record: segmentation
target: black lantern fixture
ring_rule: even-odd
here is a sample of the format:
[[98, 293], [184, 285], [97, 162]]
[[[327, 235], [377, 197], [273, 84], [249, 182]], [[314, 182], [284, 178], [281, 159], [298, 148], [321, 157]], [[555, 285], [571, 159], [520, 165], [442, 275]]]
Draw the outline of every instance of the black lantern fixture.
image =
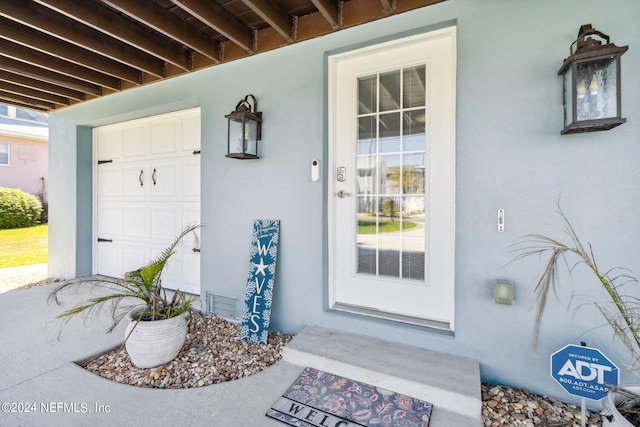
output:
[[258, 152], [258, 142], [261, 138], [261, 132], [262, 112], [256, 112], [257, 106], [256, 98], [252, 95], [248, 95], [237, 103], [235, 110], [225, 116], [228, 120], [228, 152], [226, 157], [238, 159], [259, 159]]
[[581, 26], [577, 38], [570, 48], [570, 56], [566, 59], [557, 74], [563, 77], [564, 128], [560, 134], [578, 133], [605, 130], [609, 130], [627, 121], [621, 117], [621, 74], [620, 69], [621, 55], [628, 51], [628, 46], [618, 47], [614, 44], [609, 42], [610, 37], [594, 29], [591, 24]]

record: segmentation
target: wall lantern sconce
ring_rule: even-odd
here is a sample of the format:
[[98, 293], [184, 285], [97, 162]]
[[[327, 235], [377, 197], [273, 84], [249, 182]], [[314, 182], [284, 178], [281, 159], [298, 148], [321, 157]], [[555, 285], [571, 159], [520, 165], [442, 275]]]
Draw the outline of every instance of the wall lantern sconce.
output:
[[513, 305], [514, 301], [514, 295], [513, 290], [514, 286], [512, 282], [501, 280], [496, 280], [494, 283], [494, 301], [498, 304]]
[[[594, 29], [591, 24], [581, 26], [577, 38], [570, 47], [570, 56], [565, 60], [557, 74], [563, 77], [564, 128], [560, 134], [579, 133], [611, 129], [627, 121], [621, 115], [621, 74], [620, 69], [621, 55], [628, 51], [628, 46], [618, 47], [614, 44], [609, 42], [610, 37]], [[596, 35], [599, 39], [592, 37]]]
[[259, 159], [258, 152], [258, 141], [261, 140], [261, 132], [262, 112], [256, 112], [257, 106], [256, 98], [252, 95], [248, 95], [237, 103], [235, 110], [225, 116], [228, 120], [228, 150], [226, 157], [238, 159]]

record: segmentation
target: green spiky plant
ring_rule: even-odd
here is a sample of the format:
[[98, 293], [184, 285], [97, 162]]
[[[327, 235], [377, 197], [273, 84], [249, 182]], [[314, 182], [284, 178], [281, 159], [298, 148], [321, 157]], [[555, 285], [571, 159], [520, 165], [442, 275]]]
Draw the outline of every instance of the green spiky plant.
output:
[[[601, 270], [596, 262], [591, 243], [583, 244], [568, 219], [559, 207], [559, 213], [564, 227], [563, 231], [569, 239], [569, 243], [563, 243], [558, 240], [539, 234], [528, 235], [524, 246], [517, 249], [519, 253], [513, 260], [517, 260], [532, 256], [548, 256], [543, 272], [537, 282], [535, 289], [537, 304], [534, 331], [534, 348], [537, 346], [542, 318], [550, 291], [555, 292], [558, 285], [559, 269], [564, 266], [571, 274], [577, 266], [585, 266], [593, 273], [610, 300], [605, 302], [597, 301], [593, 302], [616, 333], [617, 338], [621, 341], [632, 357], [632, 366], [636, 372], [640, 373], [640, 301], [637, 296], [631, 295], [624, 289], [637, 284], [637, 280], [629, 274], [628, 270], [619, 267], [610, 269], [606, 271]], [[640, 295], [640, 289], [636, 288], [631, 289]], [[575, 258], [573, 263], [570, 258]]]
[[186, 312], [192, 314], [198, 312], [191, 307], [196, 298], [176, 290], [171, 297], [167, 296], [166, 289], [162, 285], [162, 275], [177, 247], [184, 237], [202, 226], [192, 225], [184, 228], [170, 245], [155, 259], [135, 271], [126, 273], [123, 278], [95, 277], [73, 279], [62, 284], [53, 289], [49, 296], [49, 302], [61, 303], [60, 297], [62, 292], [79, 286], [94, 285], [105, 285], [111, 288], [113, 292], [90, 299], [71, 309], [65, 311], [57, 316], [66, 322], [78, 314], [96, 314], [104, 308], [109, 306], [112, 322], [107, 332], [112, 332], [122, 320], [132, 309], [142, 307], [138, 314], [137, 321], [149, 321], [167, 319], [178, 316]]
[[[563, 267], [571, 274], [577, 267], [583, 266], [593, 273], [609, 300], [593, 302], [614, 332], [614, 336], [620, 341], [630, 356], [629, 369], [640, 376], [640, 290], [637, 279], [629, 274], [629, 270], [617, 267], [604, 271], [597, 264], [591, 244], [582, 242], [562, 210], [558, 205], [558, 211], [563, 224], [563, 231], [568, 239], [568, 244], [540, 234], [528, 235], [523, 246], [517, 248], [518, 254], [513, 261], [532, 256], [548, 256], [544, 269], [536, 284], [535, 293], [537, 304], [534, 327], [533, 347], [537, 349], [542, 319], [550, 291], [555, 293], [558, 285], [559, 269]], [[617, 406], [620, 413], [634, 425], [640, 425], [640, 395], [622, 386], [613, 388], [612, 391], [625, 396], [622, 402]]]

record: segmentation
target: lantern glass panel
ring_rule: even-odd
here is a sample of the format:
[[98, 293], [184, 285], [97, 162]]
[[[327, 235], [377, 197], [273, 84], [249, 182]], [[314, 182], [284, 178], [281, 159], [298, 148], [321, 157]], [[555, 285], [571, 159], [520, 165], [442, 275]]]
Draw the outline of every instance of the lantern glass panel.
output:
[[233, 119], [229, 120], [229, 154], [242, 153], [244, 152], [246, 143], [243, 137], [244, 133], [244, 118], [239, 119]]
[[578, 121], [590, 120], [608, 118], [613, 118], [618, 116], [617, 105], [617, 62], [615, 57], [581, 62], [576, 64], [576, 112]]
[[573, 89], [572, 80], [572, 74], [570, 69], [563, 76], [563, 100], [565, 111], [565, 116], [564, 125], [566, 126], [573, 122], [573, 110], [572, 93]]
[[248, 118], [245, 122], [245, 153], [257, 156], [257, 129], [258, 123]]

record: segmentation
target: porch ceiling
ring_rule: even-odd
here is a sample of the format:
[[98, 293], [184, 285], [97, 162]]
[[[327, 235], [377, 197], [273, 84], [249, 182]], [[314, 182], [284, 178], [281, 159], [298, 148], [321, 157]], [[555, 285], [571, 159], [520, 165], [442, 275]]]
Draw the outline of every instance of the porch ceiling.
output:
[[51, 111], [81, 102], [252, 55], [414, 9], [441, 2], [446, 0], [92, 0], [0, 0], [0, 103], [46, 111]]

